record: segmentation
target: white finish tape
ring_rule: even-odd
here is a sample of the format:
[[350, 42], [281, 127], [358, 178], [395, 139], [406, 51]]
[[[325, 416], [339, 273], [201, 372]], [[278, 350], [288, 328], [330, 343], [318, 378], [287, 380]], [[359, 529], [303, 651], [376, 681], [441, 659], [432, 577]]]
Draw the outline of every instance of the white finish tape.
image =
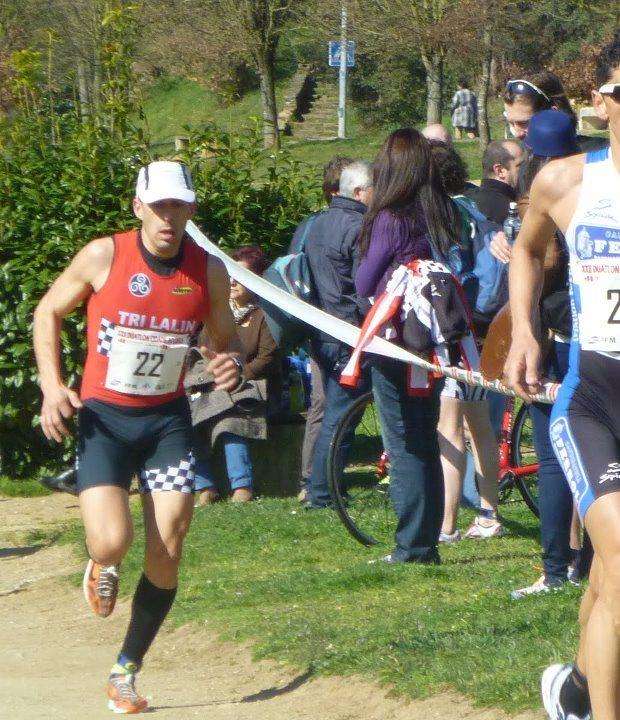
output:
[[[242, 284], [255, 294], [313, 327], [354, 348], [359, 340], [360, 329], [311, 305], [275, 286], [263, 278], [240, 265], [210, 240], [193, 222], [189, 221], [186, 227], [187, 232], [197, 244], [210, 254], [222, 260], [230, 276]], [[469, 371], [456, 367], [443, 367], [436, 365], [381, 337], [374, 337], [364, 350], [371, 353], [413, 364], [425, 369], [470, 385], [478, 386], [511, 396], [515, 395], [514, 391], [496, 380], [490, 381], [484, 378], [480, 372]], [[543, 386], [543, 391], [531, 399], [553, 404], [559, 388], [557, 383], [545, 382]]]

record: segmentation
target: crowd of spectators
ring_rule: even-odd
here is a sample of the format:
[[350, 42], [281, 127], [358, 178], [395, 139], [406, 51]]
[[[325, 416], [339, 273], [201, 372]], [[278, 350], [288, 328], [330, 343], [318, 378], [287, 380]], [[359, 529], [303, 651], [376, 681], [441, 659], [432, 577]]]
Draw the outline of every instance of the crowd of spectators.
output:
[[[558, 77], [547, 71], [508, 81], [503, 97], [508, 138], [489, 142], [481, 158], [482, 180], [473, 184], [448, 130], [436, 122], [420, 131], [405, 127], [389, 134], [373, 163], [337, 155], [323, 169], [324, 208], [301, 222], [292, 237], [289, 253], [305, 252], [313, 280], [315, 305], [334, 317], [360, 327], [374, 300], [384, 292], [396, 268], [416, 260], [439, 260], [453, 267], [454, 248], [474, 267], [482, 247], [500, 267], [510, 264], [511, 246], [501, 229], [516, 201], [522, 218], [528, 207], [528, 190], [537, 172], [551, 160], [600, 146], [604, 141], [577, 135], [575, 115]], [[372, 388], [390, 464], [390, 494], [398, 522], [393, 551], [382, 559], [386, 562], [439, 562], [438, 545], [468, 538], [493, 538], [505, 533], [498, 512], [498, 422], [505, 399], [448, 379], [435, 382], [427, 393], [411, 394], [404, 364], [377, 355], [365, 359], [357, 387], [340, 384], [341, 374], [351, 355], [351, 347], [330, 335], [309, 327], [306, 347], [310, 377], [301, 461], [299, 499], [307, 510], [321, 510], [331, 505], [326, 466], [331, 441], [337, 424], [358, 397]], [[252, 500], [254, 483], [250, 440], [267, 439], [269, 419], [281, 411], [281, 389], [287, 382], [283, 351], [274, 341], [256, 297], [238, 281], [231, 280], [230, 305], [246, 355], [245, 382], [233, 395], [212, 389], [203, 358], [196, 357], [186, 379], [196, 433], [197, 504], [205, 505], [220, 499], [222, 483], [213, 472], [213, 452], [223, 452], [232, 502]], [[535, 583], [513, 591], [514, 598], [547, 590], [586, 575], [591, 556], [588, 538], [582, 543], [571, 495], [549, 441], [549, 406], [535, 403], [531, 409], [535, 446], [540, 466], [538, 475], [543, 574]], [[546, 259], [541, 311], [547, 345], [543, 374], [560, 382], [567, 370], [570, 324], [567, 267], [563, 237], [556, 231]], [[463, 537], [456, 526], [466, 472], [466, 439], [472, 446], [479, 503], [478, 515]], [[452, 123], [459, 138], [477, 135], [477, 98], [462, 80], [452, 100]], [[269, 263], [259, 246], [238, 248], [232, 258], [260, 276]], [[481, 343], [488, 328], [488, 342], [496, 343], [498, 334], [509, 332], [504, 308], [493, 323], [475, 324]], [[494, 230], [485, 244], [476, 246], [473, 229], [482, 217]], [[403, 344], [402, 328], [395, 322], [390, 339]]]

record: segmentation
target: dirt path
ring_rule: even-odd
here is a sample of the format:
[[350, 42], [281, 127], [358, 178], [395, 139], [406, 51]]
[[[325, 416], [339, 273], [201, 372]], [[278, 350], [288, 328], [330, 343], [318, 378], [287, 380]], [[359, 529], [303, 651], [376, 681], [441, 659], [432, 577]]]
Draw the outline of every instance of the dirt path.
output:
[[[66, 547], [25, 545], [23, 539], [28, 531], [78, 514], [73, 499], [61, 495], [34, 499], [0, 499], [0, 657], [3, 661], [0, 676], [0, 720], [94, 720], [111, 717], [102, 692], [106, 674], [117, 651], [127, 622], [129, 601], [121, 602], [109, 620], [98, 620], [87, 609], [80, 592], [65, 581], [66, 575], [80, 568]], [[205, 628], [194, 624], [172, 632], [163, 632], [152, 648], [139, 687], [150, 699], [157, 718], [179, 720], [207, 717], [211, 720], [386, 720], [503, 720], [507, 717], [499, 711], [475, 709], [464, 699], [448, 694], [410, 703], [386, 697], [386, 691], [372, 684], [349, 678], [313, 678], [275, 663], [253, 662], [248, 648], [222, 642]], [[533, 713], [518, 716], [519, 720], [533, 720], [543, 716]]]

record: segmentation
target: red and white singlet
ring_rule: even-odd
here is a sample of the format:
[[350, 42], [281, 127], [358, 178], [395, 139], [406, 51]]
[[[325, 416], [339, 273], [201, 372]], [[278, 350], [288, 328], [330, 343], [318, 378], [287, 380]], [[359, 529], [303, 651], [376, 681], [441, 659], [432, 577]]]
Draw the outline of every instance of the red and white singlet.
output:
[[198, 334], [208, 310], [209, 299], [207, 284], [207, 253], [192, 242], [185, 239], [181, 264], [170, 276], [160, 276], [150, 268], [142, 254], [138, 230], [114, 235], [114, 255], [109, 275], [102, 288], [90, 296], [87, 305], [87, 355], [81, 388], [81, 400], [94, 399], [125, 406], [138, 407], [155, 406], [182, 396], [186, 354], [192, 338]]

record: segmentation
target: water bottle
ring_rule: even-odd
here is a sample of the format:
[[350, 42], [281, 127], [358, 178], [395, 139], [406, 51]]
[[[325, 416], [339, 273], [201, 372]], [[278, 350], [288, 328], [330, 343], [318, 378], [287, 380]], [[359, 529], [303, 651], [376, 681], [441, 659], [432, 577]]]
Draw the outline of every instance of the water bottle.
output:
[[518, 214], [516, 202], [511, 202], [509, 206], [509, 213], [503, 225], [503, 231], [509, 244], [513, 246], [521, 227], [521, 221]]

